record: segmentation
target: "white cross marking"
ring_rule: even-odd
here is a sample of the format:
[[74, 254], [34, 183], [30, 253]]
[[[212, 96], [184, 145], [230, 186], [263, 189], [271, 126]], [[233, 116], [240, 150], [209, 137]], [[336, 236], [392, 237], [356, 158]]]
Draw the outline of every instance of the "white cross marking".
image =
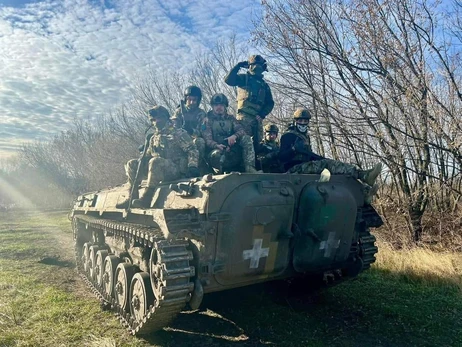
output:
[[243, 259], [245, 260], [250, 259], [250, 268], [253, 269], [258, 268], [259, 264], [259, 259], [264, 257], [268, 257], [269, 252], [269, 248], [262, 248], [263, 239], [254, 239], [253, 246], [254, 247], [250, 250], [244, 250], [243, 253]]
[[335, 232], [330, 232], [327, 241], [322, 241], [320, 244], [320, 250], [324, 250], [324, 257], [330, 257], [331, 255], [332, 250], [335, 249], [339, 248], [340, 243], [340, 239], [335, 240]]

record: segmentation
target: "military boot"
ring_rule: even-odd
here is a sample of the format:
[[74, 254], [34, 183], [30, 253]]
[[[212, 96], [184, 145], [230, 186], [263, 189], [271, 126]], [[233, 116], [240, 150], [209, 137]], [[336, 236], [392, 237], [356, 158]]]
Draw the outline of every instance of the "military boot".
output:
[[129, 183], [127, 189], [128, 187], [128, 193], [126, 196], [126, 198], [119, 203], [116, 204], [116, 208], [123, 209], [127, 209], [129, 204], [130, 198], [134, 199], [138, 199], [139, 198], [139, 194], [138, 189], [135, 189], [133, 193], [133, 196], [130, 196], [131, 192], [133, 187], [131, 183]]
[[382, 168], [382, 164], [378, 163], [371, 169], [370, 170], [360, 171], [359, 176], [358, 178], [365, 183], [372, 187], [374, 185], [377, 178], [381, 172]]
[[367, 205], [371, 205], [372, 201], [374, 197], [377, 193], [379, 188], [379, 185], [378, 184], [374, 184], [373, 186], [368, 189], [365, 190], [365, 196], [364, 203]]
[[153, 197], [155, 189], [155, 187], [148, 187], [143, 193], [140, 197], [133, 200], [132, 201], [131, 207], [134, 208], [149, 208], [150, 203]]

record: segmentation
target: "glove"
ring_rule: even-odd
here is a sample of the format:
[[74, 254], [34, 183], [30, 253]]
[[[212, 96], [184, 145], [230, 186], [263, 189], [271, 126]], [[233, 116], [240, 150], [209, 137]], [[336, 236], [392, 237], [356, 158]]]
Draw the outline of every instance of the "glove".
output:
[[242, 61], [237, 64], [240, 68], [248, 68], [249, 66], [249, 65], [248, 61]]
[[198, 177], [200, 176], [200, 172], [197, 167], [189, 167], [187, 173], [188, 177]]

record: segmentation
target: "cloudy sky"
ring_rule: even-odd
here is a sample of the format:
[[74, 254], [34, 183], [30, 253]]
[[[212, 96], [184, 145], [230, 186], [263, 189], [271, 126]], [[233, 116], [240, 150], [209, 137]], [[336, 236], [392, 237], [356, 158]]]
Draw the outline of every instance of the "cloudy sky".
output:
[[248, 30], [252, 18], [259, 9], [259, 0], [50, 0], [46, 1], [20, 0], [0, 0], [0, 159], [10, 156], [26, 141], [49, 138], [70, 125], [74, 118], [101, 114], [123, 102], [131, 80], [149, 69], [170, 70], [186, 66], [196, 54], [207, 50], [216, 40], [236, 33], [241, 40], [249, 40]]

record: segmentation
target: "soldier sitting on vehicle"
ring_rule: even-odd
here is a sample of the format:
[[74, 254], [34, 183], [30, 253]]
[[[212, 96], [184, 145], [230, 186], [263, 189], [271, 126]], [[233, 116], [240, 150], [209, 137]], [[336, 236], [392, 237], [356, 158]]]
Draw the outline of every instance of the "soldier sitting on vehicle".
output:
[[382, 165], [381, 163], [376, 164], [371, 170], [361, 170], [352, 165], [331, 159], [327, 159], [319, 155], [312, 152], [308, 131], [308, 127], [311, 116], [310, 112], [306, 109], [298, 108], [293, 115], [294, 122], [282, 136], [279, 157], [284, 166], [284, 169], [290, 173], [316, 174], [320, 174], [324, 169], [328, 169], [332, 174], [348, 174], [374, 188], [370, 190], [372, 195], [376, 193], [377, 187], [375, 182], [381, 171]]
[[273, 173], [280, 173], [284, 171], [278, 157], [279, 153], [279, 144], [277, 140], [279, 129], [275, 124], [267, 124], [264, 128], [265, 135], [263, 141], [259, 145], [256, 151], [257, 162], [256, 166], [257, 170], [261, 170], [266, 173], [266, 172]]
[[252, 173], [256, 172], [255, 167], [255, 153], [251, 138], [246, 135], [242, 127], [236, 119], [231, 115], [227, 114], [228, 100], [224, 94], [219, 93], [212, 96], [211, 101], [212, 111], [207, 113], [208, 120], [206, 127], [202, 134], [206, 144], [207, 148], [210, 152], [207, 157], [210, 164], [215, 171], [220, 173], [234, 171], [243, 171]]
[[206, 173], [207, 169], [205, 161], [205, 143], [202, 137], [202, 132], [205, 128], [207, 120], [206, 113], [203, 109], [200, 108], [200, 104], [202, 99], [202, 92], [200, 88], [196, 86], [188, 86], [184, 92], [184, 98], [173, 114], [172, 119], [174, 127], [178, 128], [182, 128], [187, 131], [189, 135], [193, 138], [193, 141], [199, 153], [199, 167], [202, 174]]
[[[153, 125], [154, 131], [150, 140], [144, 158], [140, 158], [141, 164], [139, 167], [137, 159], [130, 160], [125, 167], [128, 180], [128, 185], [129, 191], [133, 191], [131, 207], [138, 208], [148, 208], [156, 186], [162, 181], [167, 181], [176, 180], [183, 177], [196, 177], [200, 176], [198, 168], [198, 152], [194, 144], [192, 139], [184, 129], [178, 129], [173, 127], [168, 110], [162, 106], [155, 106], [148, 111], [149, 118]], [[147, 187], [142, 196], [138, 198], [138, 191], [139, 177], [135, 183], [137, 169], [146, 172], [146, 165], [148, 170], [147, 183]], [[118, 208], [128, 208], [130, 196], [116, 206]]]

